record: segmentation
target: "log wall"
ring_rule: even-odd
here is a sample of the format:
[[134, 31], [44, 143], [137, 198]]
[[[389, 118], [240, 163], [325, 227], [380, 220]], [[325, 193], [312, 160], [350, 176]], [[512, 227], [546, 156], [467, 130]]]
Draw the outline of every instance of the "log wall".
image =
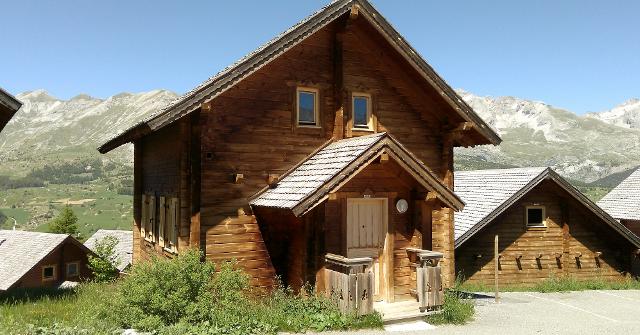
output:
[[[632, 261], [631, 256], [634, 249], [628, 241], [618, 234], [604, 222], [551, 181], [545, 181], [533, 190], [464, 244], [456, 250], [456, 268], [458, 275], [471, 282], [491, 284], [494, 278], [494, 235], [499, 234], [500, 265], [499, 270], [499, 283], [512, 284], [533, 284], [549, 278], [568, 275], [581, 279], [601, 278], [606, 280], [620, 278], [628, 273]], [[547, 228], [527, 228], [525, 222], [526, 205], [542, 205], [546, 207]], [[595, 257], [597, 252], [603, 253], [599, 257]]]

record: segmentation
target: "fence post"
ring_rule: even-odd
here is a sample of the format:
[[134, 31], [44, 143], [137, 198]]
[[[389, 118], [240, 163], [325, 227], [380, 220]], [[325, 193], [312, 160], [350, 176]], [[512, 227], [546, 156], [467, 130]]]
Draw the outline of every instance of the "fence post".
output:
[[494, 251], [495, 273], [495, 302], [499, 302], [500, 299], [499, 294], [498, 278], [499, 274], [499, 248], [498, 244], [499, 242], [499, 238], [497, 234], [495, 235], [494, 244]]

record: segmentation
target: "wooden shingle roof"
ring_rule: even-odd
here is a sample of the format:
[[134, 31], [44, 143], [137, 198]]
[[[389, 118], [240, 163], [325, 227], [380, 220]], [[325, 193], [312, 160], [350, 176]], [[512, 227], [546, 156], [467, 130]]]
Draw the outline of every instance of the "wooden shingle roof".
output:
[[554, 182], [580, 203], [604, 221], [615, 230], [636, 246], [640, 248], [640, 239], [634, 234], [590, 200], [563, 178], [550, 168], [535, 167], [537, 168], [524, 168], [464, 171], [456, 172], [454, 176], [454, 191], [465, 203], [464, 210], [454, 215], [455, 229], [455, 247], [457, 248], [491, 222], [544, 180], [550, 180]]
[[256, 194], [250, 200], [251, 206], [289, 209], [297, 216], [304, 214], [316, 205], [325, 200], [329, 193], [337, 189], [357, 174], [357, 172], [379, 157], [382, 153], [386, 153], [413, 175], [415, 179], [427, 189], [435, 192], [442, 202], [457, 210], [463, 209], [464, 203], [448, 188], [420, 161], [390, 135], [386, 133], [378, 133], [373, 135], [351, 138], [330, 142], [308, 157], [282, 176], [279, 182], [273, 187], [267, 187]]
[[502, 141], [497, 133], [476, 114], [473, 110], [434, 70], [419, 54], [367, 0], [335, 0], [315, 13], [296, 24], [267, 43], [205, 81], [193, 89], [178, 98], [163, 109], [111, 139], [97, 149], [102, 153], [106, 153], [126, 143], [131, 142], [150, 133], [158, 130], [199, 109], [202, 104], [212, 100], [298, 44], [352, 9], [357, 6], [359, 15], [363, 16], [410, 64], [425, 79], [426, 84], [436, 89], [446, 102], [465, 120], [474, 124], [476, 129], [487, 142], [496, 145]]
[[85, 249], [85, 247], [71, 236], [64, 234], [56, 234], [10, 230], [0, 230], [0, 291], [7, 290], [17, 283], [20, 279], [43, 259], [63, 244], [69, 239], [73, 241], [78, 245]]
[[640, 167], [633, 172], [633, 173], [599, 201], [597, 204], [613, 217], [620, 220], [640, 220]]
[[128, 266], [132, 264], [133, 244], [133, 232], [125, 230], [110, 230], [100, 229], [87, 240], [84, 244], [85, 246], [95, 252], [96, 250], [96, 243], [108, 236], [114, 237], [118, 242], [115, 247], [115, 253], [118, 257], [114, 260], [111, 260], [114, 266], [121, 272], [125, 270]]

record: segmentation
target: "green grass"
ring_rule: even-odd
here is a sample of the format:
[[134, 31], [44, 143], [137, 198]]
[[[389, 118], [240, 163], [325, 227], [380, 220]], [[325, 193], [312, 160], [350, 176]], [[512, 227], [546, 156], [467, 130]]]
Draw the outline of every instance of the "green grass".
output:
[[[581, 291], [590, 290], [615, 290], [640, 289], [640, 281], [632, 278], [626, 278], [618, 280], [606, 280], [599, 278], [583, 280], [572, 277], [550, 277], [536, 284], [521, 284], [517, 285], [511, 284], [507, 284], [499, 285], [499, 292], [540, 292], [544, 293], [557, 292]], [[468, 292], [492, 292], [495, 290], [492, 284], [478, 283], [469, 283], [467, 282], [460, 285], [460, 290]]]
[[24, 209], [20, 208], [0, 208], [0, 228], [5, 229], [12, 229], [14, 222], [11, 218], [15, 219], [18, 225], [22, 225], [26, 224], [31, 216], [31, 213]]
[[8, 294], [0, 295], [0, 334], [111, 334], [119, 329], [109, 316], [107, 307], [112, 300], [113, 288], [110, 284], [89, 284], [81, 285], [78, 289], [61, 291], [51, 289], [29, 290], [22, 290]]
[[445, 294], [444, 303], [439, 312], [435, 314], [429, 315], [425, 318], [426, 322], [434, 325], [451, 324], [461, 325], [469, 322], [473, 319], [475, 312], [474, 302], [470, 299], [466, 298], [464, 293], [455, 289], [449, 289]]

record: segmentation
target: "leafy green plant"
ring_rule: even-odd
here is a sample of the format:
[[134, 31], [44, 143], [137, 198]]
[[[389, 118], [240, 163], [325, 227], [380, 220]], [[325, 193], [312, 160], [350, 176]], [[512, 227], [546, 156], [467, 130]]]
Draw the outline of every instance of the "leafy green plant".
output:
[[119, 256], [116, 253], [115, 248], [119, 241], [113, 236], [105, 236], [105, 237], [97, 241], [96, 240], [95, 249], [96, 256], [90, 255], [88, 257], [88, 266], [94, 276], [94, 280], [98, 282], [109, 282], [118, 278], [119, 270], [114, 265], [120, 262]]
[[445, 292], [444, 303], [440, 312], [425, 317], [427, 322], [435, 325], [444, 324], [465, 324], [472, 320], [475, 312], [475, 308], [473, 302], [465, 297], [463, 292], [452, 289]]
[[49, 228], [50, 233], [67, 234], [75, 236], [78, 232], [78, 225], [77, 227], [78, 218], [73, 211], [69, 205], [66, 205], [62, 210], [60, 214], [50, 223]]

